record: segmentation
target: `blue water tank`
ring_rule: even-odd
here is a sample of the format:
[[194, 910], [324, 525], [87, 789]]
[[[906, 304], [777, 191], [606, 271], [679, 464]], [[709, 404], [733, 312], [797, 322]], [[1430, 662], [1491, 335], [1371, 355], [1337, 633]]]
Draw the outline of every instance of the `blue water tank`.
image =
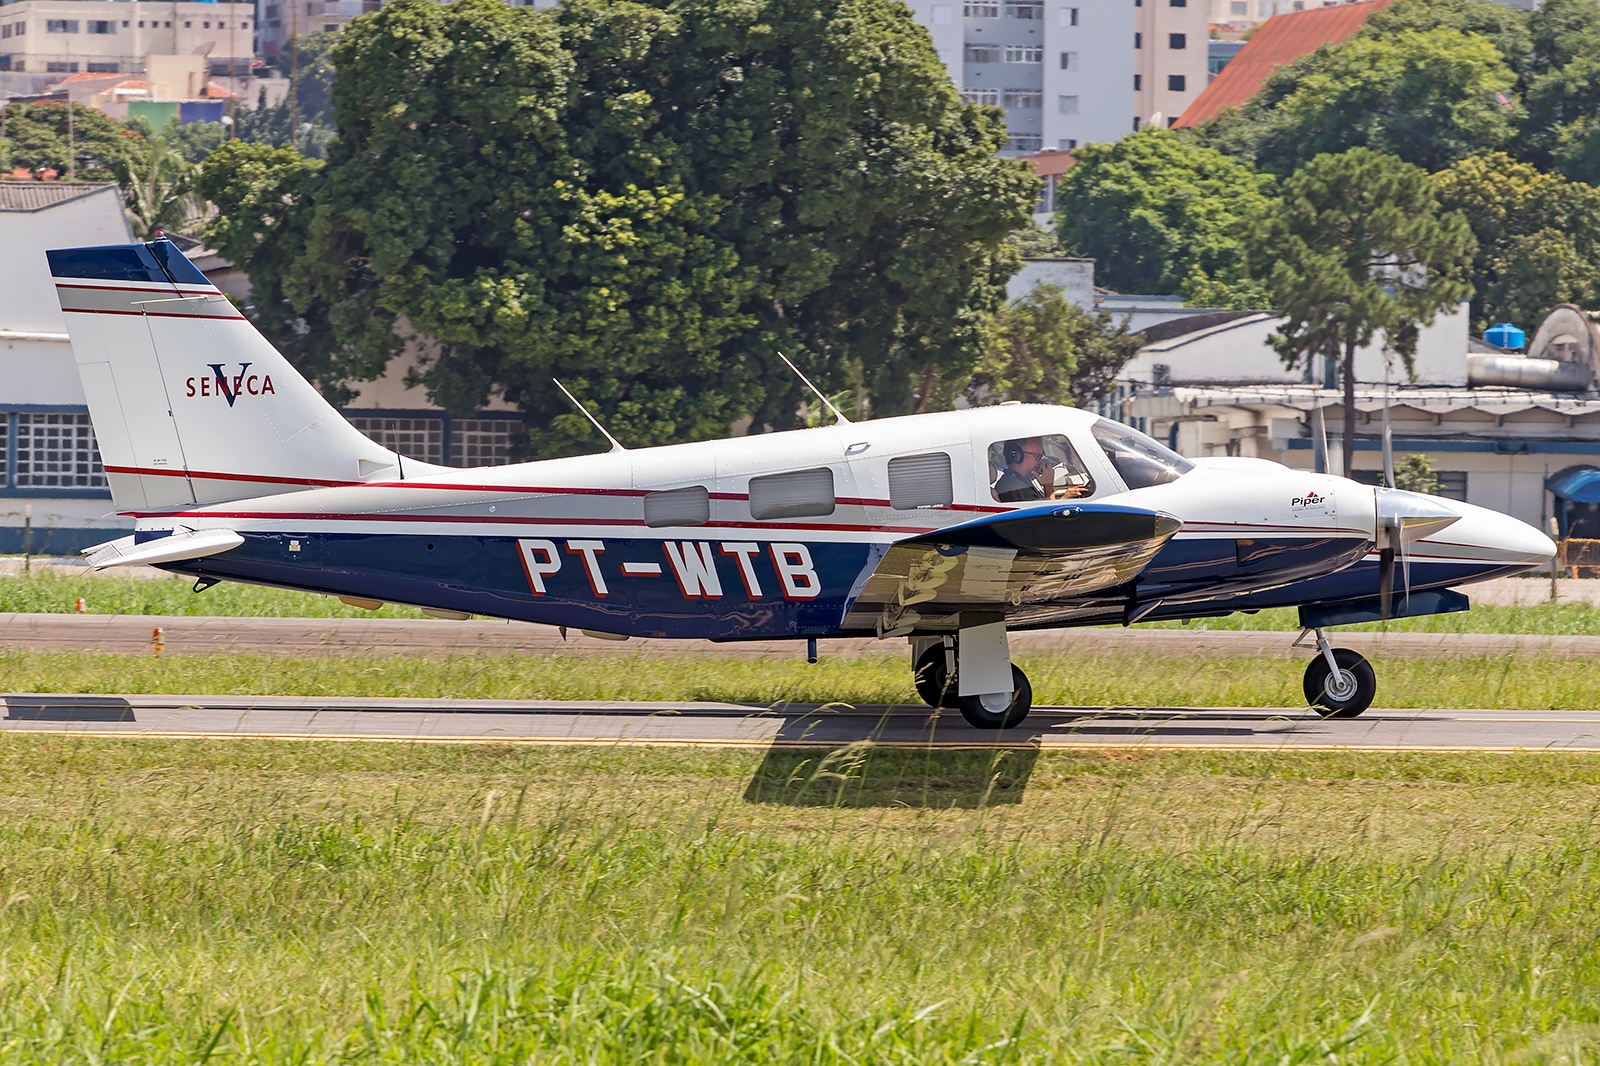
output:
[[1525, 347], [1526, 341], [1526, 335], [1524, 331], [1509, 323], [1502, 323], [1487, 329], [1483, 337], [1487, 342], [1503, 349], [1519, 350]]

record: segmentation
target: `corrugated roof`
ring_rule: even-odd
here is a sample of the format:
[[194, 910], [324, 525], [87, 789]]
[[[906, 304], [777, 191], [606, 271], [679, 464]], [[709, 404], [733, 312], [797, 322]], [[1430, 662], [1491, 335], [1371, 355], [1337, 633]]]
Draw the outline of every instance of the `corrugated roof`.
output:
[[38, 181], [0, 181], [0, 212], [35, 212], [110, 189], [114, 190], [118, 187], [113, 183]]
[[1266, 21], [1239, 52], [1193, 102], [1174, 125], [1180, 128], [1194, 126], [1213, 119], [1224, 110], [1243, 104], [1257, 93], [1274, 70], [1324, 45], [1342, 42], [1355, 34], [1372, 14], [1388, 5], [1392, 0], [1365, 0], [1276, 15]]

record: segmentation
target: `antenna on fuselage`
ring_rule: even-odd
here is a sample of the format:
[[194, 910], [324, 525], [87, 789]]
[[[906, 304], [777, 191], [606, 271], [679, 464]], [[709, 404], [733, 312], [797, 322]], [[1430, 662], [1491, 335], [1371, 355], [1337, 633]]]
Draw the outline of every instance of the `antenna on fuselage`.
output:
[[798, 368], [779, 350], [778, 355], [785, 363], [800, 379], [808, 389], [817, 396], [823, 405], [835, 416], [838, 423], [844, 425], [850, 425], [850, 421]]
[[553, 382], [557, 387], [575, 407], [612, 445], [611, 452], [628, 451], [603, 426], [562, 384], [558, 379], [551, 378]]

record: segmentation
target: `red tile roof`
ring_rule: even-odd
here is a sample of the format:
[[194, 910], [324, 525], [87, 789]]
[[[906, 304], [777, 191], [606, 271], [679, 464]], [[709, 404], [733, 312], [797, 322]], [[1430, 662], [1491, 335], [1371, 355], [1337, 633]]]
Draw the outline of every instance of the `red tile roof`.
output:
[[1368, 17], [1389, 4], [1392, 0], [1367, 0], [1359, 3], [1344, 3], [1277, 15], [1267, 20], [1223, 70], [1199, 95], [1174, 125], [1180, 128], [1197, 125], [1213, 119], [1224, 110], [1243, 104], [1256, 94], [1274, 70], [1324, 45], [1342, 42], [1355, 34]]
[[1033, 165], [1039, 175], [1046, 177], [1065, 173], [1076, 161], [1070, 152], [1063, 150], [1047, 151], [1020, 157]]

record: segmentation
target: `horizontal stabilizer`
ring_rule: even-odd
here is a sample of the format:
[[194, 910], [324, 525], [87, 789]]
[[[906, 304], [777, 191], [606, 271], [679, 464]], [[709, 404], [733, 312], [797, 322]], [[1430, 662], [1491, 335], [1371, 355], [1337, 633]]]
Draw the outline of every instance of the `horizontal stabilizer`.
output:
[[859, 590], [846, 614], [845, 627], [873, 629], [882, 637], [958, 626], [960, 612], [1038, 615], [1042, 609], [1065, 606], [1131, 582], [1181, 527], [1181, 521], [1168, 513], [1117, 505], [1052, 503], [993, 515], [891, 544], [856, 583]]
[[131, 536], [99, 546], [89, 558], [90, 567], [96, 570], [125, 565], [149, 565], [185, 561], [220, 554], [242, 545], [245, 538], [232, 530], [209, 529], [205, 530], [180, 530], [166, 537], [137, 544]]

